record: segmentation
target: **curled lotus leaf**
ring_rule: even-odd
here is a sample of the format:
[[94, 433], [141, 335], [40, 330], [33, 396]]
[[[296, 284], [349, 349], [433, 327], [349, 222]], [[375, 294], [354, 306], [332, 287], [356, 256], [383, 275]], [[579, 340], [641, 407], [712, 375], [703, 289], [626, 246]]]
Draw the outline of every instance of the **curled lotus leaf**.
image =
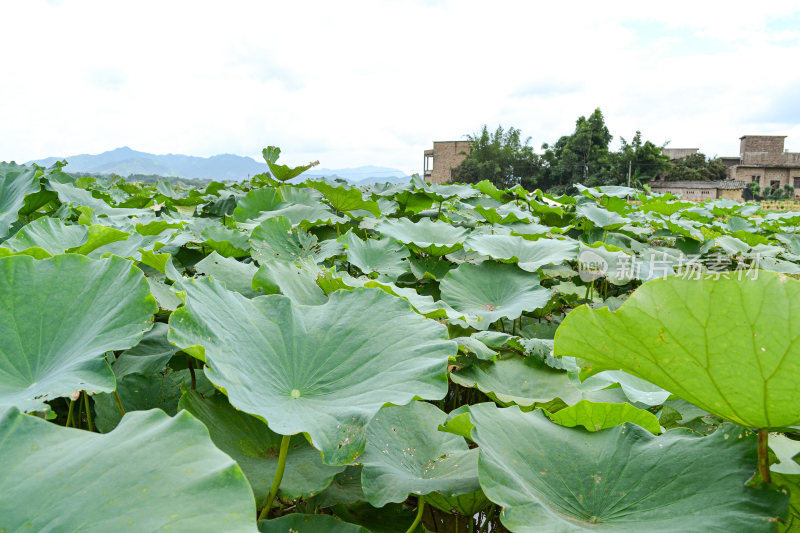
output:
[[325, 304], [313, 306], [297, 305], [283, 295], [260, 296], [249, 300], [208, 279], [181, 284], [186, 293], [186, 305], [173, 313], [170, 319], [170, 341], [190, 353], [206, 361], [208, 379], [227, 394], [233, 407], [267, 420], [271, 430], [282, 435], [307, 433], [313, 445], [322, 451], [326, 464], [339, 465], [352, 462], [364, 449], [367, 424], [385, 403], [406, 404], [416, 396], [426, 399], [441, 399], [447, 391], [446, 365], [448, 358], [456, 354], [457, 344], [448, 340], [445, 326], [414, 313], [407, 302], [375, 289], [333, 292]]

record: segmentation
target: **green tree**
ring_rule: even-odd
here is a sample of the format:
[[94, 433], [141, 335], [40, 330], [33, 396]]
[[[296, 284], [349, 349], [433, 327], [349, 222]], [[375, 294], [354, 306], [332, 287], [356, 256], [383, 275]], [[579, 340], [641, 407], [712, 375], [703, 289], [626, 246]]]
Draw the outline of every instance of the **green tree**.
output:
[[[616, 162], [615, 175], [617, 179], [617, 184], [626, 184], [628, 171], [630, 168], [631, 178], [630, 186], [641, 187], [660, 174], [669, 170], [670, 166], [669, 157], [663, 153], [663, 147], [656, 145], [650, 141], [642, 141], [642, 134], [638, 130], [629, 144], [624, 138], [620, 138], [621, 142], [620, 150], [616, 154]], [[619, 180], [620, 175], [623, 179]]]
[[707, 158], [703, 153], [698, 153], [673, 161], [670, 167], [664, 174], [664, 179], [668, 181], [698, 180], [702, 181], [727, 179], [727, 169], [720, 159], [714, 158]]
[[541, 166], [539, 158], [530, 145], [530, 137], [523, 142], [520, 130], [512, 127], [507, 130], [500, 126], [491, 134], [485, 124], [479, 134], [466, 136], [470, 142], [470, 153], [462, 163], [452, 171], [452, 178], [454, 182], [475, 183], [487, 179], [500, 188], [505, 188], [520, 184], [527, 187], [534, 182]]
[[613, 137], [606, 126], [602, 112], [598, 107], [588, 118], [583, 116], [579, 117], [576, 122], [575, 130], [571, 135], [563, 136], [551, 146], [543, 145], [544, 153], [542, 157], [545, 161], [548, 170], [546, 176], [547, 188], [566, 189], [578, 182], [590, 185], [603, 185], [608, 181], [612, 164], [608, 147]]

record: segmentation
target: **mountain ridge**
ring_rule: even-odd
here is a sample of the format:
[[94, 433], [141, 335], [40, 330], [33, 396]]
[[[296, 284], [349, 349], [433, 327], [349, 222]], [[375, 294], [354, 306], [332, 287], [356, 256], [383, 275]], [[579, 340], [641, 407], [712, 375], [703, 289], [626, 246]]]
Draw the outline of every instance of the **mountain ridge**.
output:
[[[267, 172], [268, 168], [266, 163], [257, 161], [250, 157], [231, 154], [219, 154], [207, 157], [203, 157], [169, 153], [160, 155], [134, 150], [126, 146], [96, 154], [80, 154], [67, 157], [48, 157], [27, 162], [47, 167], [59, 161], [67, 160], [68, 164], [64, 167], [65, 171], [73, 173], [130, 175], [135, 174], [152, 174], [170, 177], [239, 181], [254, 175]], [[408, 180], [409, 175], [398, 169], [372, 165], [335, 169], [312, 169], [302, 175], [302, 178], [312, 178], [343, 179], [349, 182], [364, 184], [385, 181], [395, 182]]]

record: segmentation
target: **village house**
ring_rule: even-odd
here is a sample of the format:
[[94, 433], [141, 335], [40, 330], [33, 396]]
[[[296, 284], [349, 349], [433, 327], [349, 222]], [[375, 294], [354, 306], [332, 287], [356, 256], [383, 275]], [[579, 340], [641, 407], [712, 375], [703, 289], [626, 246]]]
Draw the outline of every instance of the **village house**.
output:
[[[758, 182], [761, 192], [768, 188], [781, 189], [788, 184], [795, 189], [795, 197], [800, 197], [800, 153], [785, 151], [784, 144], [786, 136], [770, 136], [748, 135], [740, 137], [740, 153], [738, 157], [725, 157], [719, 158], [727, 169], [727, 179], [719, 181], [665, 181], [657, 180], [650, 183], [650, 187], [655, 192], [676, 194], [687, 200], [700, 200], [725, 198], [743, 201], [743, 191], [749, 182]], [[696, 154], [699, 150], [695, 148], [665, 148], [664, 154], [675, 160]]]
[[424, 150], [424, 178], [427, 183], [446, 183], [451, 181], [451, 176], [452, 170], [460, 165], [466, 158], [470, 151], [470, 145], [469, 141], [435, 141], [433, 144], [433, 149]]
[[742, 193], [746, 183], [740, 180], [698, 181], [667, 181], [658, 180], [650, 182], [651, 191], [663, 194], [668, 193], [675, 195], [679, 195], [682, 199], [696, 201], [725, 198], [740, 201], [744, 200]]
[[738, 158], [733, 157], [721, 158], [728, 168], [728, 177], [732, 180], [740, 180], [746, 182], [758, 182], [762, 191], [768, 188], [780, 189], [787, 185], [794, 187], [796, 196], [800, 195], [800, 152], [790, 152], [783, 147], [786, 136], [760, 136], [748, 135], [740, 138], [740, 154]]

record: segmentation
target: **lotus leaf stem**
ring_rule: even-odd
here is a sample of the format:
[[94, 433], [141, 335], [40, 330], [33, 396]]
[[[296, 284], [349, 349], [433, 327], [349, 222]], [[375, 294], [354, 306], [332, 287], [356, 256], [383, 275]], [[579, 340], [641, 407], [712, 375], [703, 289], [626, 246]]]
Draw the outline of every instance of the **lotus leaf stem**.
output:
[[769, 466], [768, 447], [768, 435], [769, 433], [767, 428], [760, 428], [757, 433], [758, 465], [759, 472], [761, 477], [765, 483], [771, 483], [771, 478]]
[[406, 533], [413, 533], [419, 525], [422, 519], [422, 516], [425, 506], [424, 496], [420, 495], [418, 498], [417, 514], [414, 521], [409, 528]]
[[196, 377], [193, 358], [187, 354], [187, 366], [189, 370], [191, 379], [191, 390], [196, 390]]
[[73, 419], [73, 423], [72, 427], [79, 429], [81, 428], [81, 418], [82, 414], [83, 404], [79, 395], [76, 401], [77, 409], [77, 413]]
[[267, 518], [269, 511], [276, 496], [284, 473], [291, 437], [291, 435], [284, 435], [282, 438], [280, 448], [277, 469], [265, 503], [259, 515], [258, 519], [263, 520]]
[[124, 416], [126, 412], [125, 411], [122, 404], [121, 400], [116, 390], [112, 392], [118, 409], [120, 412], [122, 416]]
[[86, 391], [82, 391], [83, 398], [86, 410], [87, 418], [87, 423], [89, 431], [94, 432], [94, 427], [92, 419], [91, 410], [88, 394]]
[[68, 414], [67, 419], [65, 425], [65, 427], [70, 427], [70, 425], [74, 423], [73, 418], [75, 400], [70, 400], [69, 403]]

